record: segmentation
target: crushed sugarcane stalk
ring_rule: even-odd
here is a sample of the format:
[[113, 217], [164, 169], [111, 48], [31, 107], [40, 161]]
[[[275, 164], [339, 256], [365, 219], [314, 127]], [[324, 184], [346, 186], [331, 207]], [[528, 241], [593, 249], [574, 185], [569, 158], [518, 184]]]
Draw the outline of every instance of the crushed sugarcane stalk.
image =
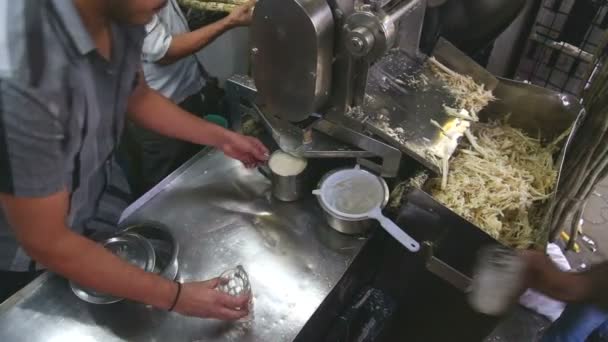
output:
[[238, 5], [243, 5], [249, 2], [248, 0], [197, 0], [195, 1], [206, 3], [220, 3]]
[[549, 223], [550, 232], [550, 240], [555, 241], [564, 230], [569, 230], [571, 239], [567, 247], [571, 248], [577, 235], [578, 225], [588, 199], [591, 195], [595, 186], [608, 175], [608, 96], [608, 55], [605, 51], [605, 47], [608, 46], [608, 35], [606, 35], [597, 49], [598, 56], [594, 64], [597, 69], [589, 86], [583, 94], [583, 103], [587, 113], [572, 142], [566, 157], [560, 181], [560, 186], [556, 196], [556, 202], [551, 211], [547, 213], [546, 219]]

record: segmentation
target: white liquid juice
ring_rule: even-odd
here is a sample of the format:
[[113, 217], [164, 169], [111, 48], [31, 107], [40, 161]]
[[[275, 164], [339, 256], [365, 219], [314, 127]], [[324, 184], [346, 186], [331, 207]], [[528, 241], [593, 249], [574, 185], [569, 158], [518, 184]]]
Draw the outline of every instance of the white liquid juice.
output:
[[273, 153], [269, 161], [269, 166], [272, 171], [276, 174], [280, 176], [294, 176], [298, 175], [303, 172], [307, 165], [307, 160], [305, 159], [296, 157], [282, 151], [278, 151]]

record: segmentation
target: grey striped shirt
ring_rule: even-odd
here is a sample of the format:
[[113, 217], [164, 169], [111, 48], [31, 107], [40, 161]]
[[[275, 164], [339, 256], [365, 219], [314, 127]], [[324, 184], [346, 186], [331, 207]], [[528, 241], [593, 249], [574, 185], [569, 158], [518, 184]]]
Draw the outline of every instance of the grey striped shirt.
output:
[[[127, 198], [121, 190], [128, 189], [113, 160], [113, 153], [123, 129], [128, 99], [137, 80], [142, 44], [145, 33], [143, 27], [130, 27], [115, 22], [112, 27], [112, 58], [108, 61], [99, 54], [71, 0], [0, 0], [0, 192], [22, 197], [44, 197], [67, 188], [71, 193], [68, 223], [73, 230], [81, 232], [100, 221], [114, 227]], [[0, 269], [22, 271], [32, 267], [31, 260], [19, 246], [3, 214], [0, 210]]]

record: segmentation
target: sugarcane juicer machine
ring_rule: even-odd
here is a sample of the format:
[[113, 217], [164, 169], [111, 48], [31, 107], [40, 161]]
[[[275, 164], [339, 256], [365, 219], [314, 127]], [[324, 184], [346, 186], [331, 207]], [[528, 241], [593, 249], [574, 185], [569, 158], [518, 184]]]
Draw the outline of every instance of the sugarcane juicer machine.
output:
[[[440, 86], [417, 91], [408, 86], [407, 79], [420, 72], [425, 56], [418, 50], [426, 10], [445, 1], [404, 0], [259, 0], [255, 8], [251, 30], [253, 79], [238, 75], [228, 80], [226, 87], [233, 119], [241, 117], [243, 105], [254, 110], [281, 149], [291, 154], [307, 158], [357, 158], [360, 164], [386, 177], [396, 177], [403, 152], [435, 171], [440, 171], [429, 155], [429, 150], [445, 143], [446, 136], [430, 120], [444, 125], [451, 121], [436, 104], [444, 103], [448, 97]], [[381, 125], [368, 123], [368, 117], [384, 118], [386, 123]]]

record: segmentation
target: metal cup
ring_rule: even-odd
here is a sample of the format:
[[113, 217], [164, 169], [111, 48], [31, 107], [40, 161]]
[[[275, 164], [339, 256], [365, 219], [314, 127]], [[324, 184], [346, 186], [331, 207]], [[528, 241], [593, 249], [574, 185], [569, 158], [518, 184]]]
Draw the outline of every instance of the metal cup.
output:
[[310, 193], [310, 184], [308, 174], [308, 167], [298, 174], [289, 176], [283, 176], [276, 173], [268, 166], [263, 166], [258, 169], [263, 175], [271, 181], [272, 185], [272, 195], [280, 201], [289, 202], [297, 201], [305, 195]]
[[478, 260], [474, 270], [474, 274], [471, 291], [469, 297], [470, 304], [475, 310], [488, 315], [501, 315], [514, 303], [521, 289], [524, 278], [525, 264], [521, 257], [514, 251], [502, 246], [490, 246], [482, 249], [478, 255]]

